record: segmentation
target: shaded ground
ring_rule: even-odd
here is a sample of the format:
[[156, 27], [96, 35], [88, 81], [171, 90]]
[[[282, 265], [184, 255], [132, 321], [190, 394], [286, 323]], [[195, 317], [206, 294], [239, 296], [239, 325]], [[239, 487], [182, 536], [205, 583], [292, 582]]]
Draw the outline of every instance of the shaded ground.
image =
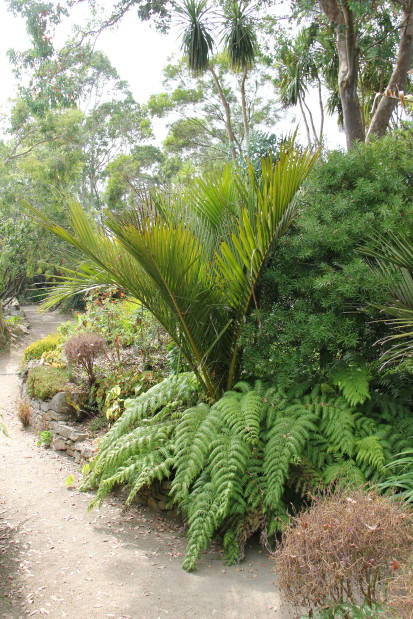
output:
[[[9, 438], [0, 436], [0, 618], [7, 619], [45, 615], [51, 618], [96, 619], [111, 617], [119, 619], [172, 619], [216, 617], [248, 619], [271, 617], [286, 619], [294, 615], [280, 605], [268, 556], [257, 548], [249, 548], [244, 562], [238, 566], [225, 567], [220, 550], [214, 549], [203, 555], [196, 573], [187, 574], [180, 568], [185, 545], [184, 532], [179, 524], [169, 522], [145, 508], [135, 507], [125, 513], [116, 497], [105, 504], [100, 511], [86, 512], [91, 495], [66, 488], [65, 479], [71, 473], [80, 478], [77, 467], [71, 459], [36, 445], [37, 437], [30, 431], [24, 430], [15, 415], [18, 386], [16, 371], [20, 350], [14, 349], [11, 353], [0, 358], [0, 408], [9, 432]], [[62, 319], [52, 314], [36, 314], [34, 307], [25, 307], [31, 326], [31, 333], [24, 345], [54, 330]]]

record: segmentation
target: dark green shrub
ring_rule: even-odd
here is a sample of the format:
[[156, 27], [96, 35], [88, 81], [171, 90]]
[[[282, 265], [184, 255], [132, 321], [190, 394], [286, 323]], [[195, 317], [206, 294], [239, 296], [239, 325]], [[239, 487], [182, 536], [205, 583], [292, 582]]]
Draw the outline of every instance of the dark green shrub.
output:
[[327, 371], [346, 355], [359, 355], [364, 362], [374, 362], [383, 350], [373, 344], [390, 330], [388, 326], [376, 319], [383, 317], [368, 302], [383, 303], [386, 299], [386, 279], [372, 272], [358, 249], [373, 231], [386, 234], [388, 230], [396, 231], [404, 228], [411, 217], [413, 200], [413, 135], [411, 130], [395, 136], [389, 136], [369, 145], [360, 144], [347, 153], [333, 152], [314, 169], [306, 184], [307, 191], [302, 199], [300, 214], [293, 227], [280, 241], [280, 245], [264, 271], [257, 294], [258, 310], [254, 310], [247, 323], [243, 337], [243, 371], [246, 376], [268, 377], [279, 382], [293, 384]]
[[57, 393], [67, 389], [68, 376], [66, 370], [62, 368], [58, 368], [44, 365], [40, 365], [33, 368], [29, 371], [27, 381], [27, 391], [30, 396], [39, 400], [49, 400]]

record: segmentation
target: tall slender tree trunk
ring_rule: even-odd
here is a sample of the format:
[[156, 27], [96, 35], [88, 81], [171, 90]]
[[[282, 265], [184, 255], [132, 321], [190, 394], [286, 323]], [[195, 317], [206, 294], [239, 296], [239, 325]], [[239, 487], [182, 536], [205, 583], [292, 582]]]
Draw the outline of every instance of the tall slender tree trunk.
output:
[[364, 131], [362, 113], [357, 92], [358, 69], [357, 50], [354, 22], [354, 17], [347, 0], [342, 0], [339, 4], [338, 0], [319, 0], [320, 6], [335, 28], [336, 34], [336, 44], [339, 62], [338, 83], [343, 113], [344, 130], [346, 135], [347, 147], [350, 148], [355, 142], [364, 141]]
[[304, 123], [306, 131], [307, 137], [308, 147], [311, 148], [312, 142], [310, 134], [309, 126], [301, 97], [299, 95], [298, 97], [298, 101], [301, 113]]
[[237, 152], [235, 148], [236, 139], [232, 128], [231, 113], [229, 104], [222, 89], [221, 85], [217, 76], [212, 66], [209, 65], [208, 68], [212, 76], [217, 89], [224, 109], [226, 121], [226, 129], [230, 145], [231, 152], [233, 160], [237, 158]]
[[6, 347], [9, 341], [9, 332], [3, 316], [2, 305], [1, 299], [0, 301], [0, 350]]
[[248, 69], [244, 67], [241, 83], [240, 92], [241, 96], [242, 114], [243, 120], [244, 134], [245, 140], [248, 140], [249, 132], [249, 122], [248, 118], [246, 98], [245, 91], [245, 85]]
[[[407, 79], [407, 73], [409, 69], [413, 54], [413, 0], [405, 0], [402, 4], [403, 9], [398, 52], [394, 68], [387, 87], [387, 91], [394, 92], [394, 91], [403, 90]], [[373, 134], [380, 137], [384, 134], [388, 126], [393, 112], [398, 103], [396, 99], [384, 93], [374, 114], [367, 133], [366, 140], [368, 142]]]

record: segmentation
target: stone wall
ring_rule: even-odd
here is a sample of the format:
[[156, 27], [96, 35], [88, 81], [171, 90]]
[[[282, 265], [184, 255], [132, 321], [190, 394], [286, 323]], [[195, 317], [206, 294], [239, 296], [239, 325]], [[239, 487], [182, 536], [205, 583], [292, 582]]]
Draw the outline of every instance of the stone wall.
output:
[[49, 430], [52, 432], [53, 436], [50, 446], [53, 450], [65, 452], [70, 456], [74, 458], [76, 462], [83, 464], [91, 459], [96, 451], [96, 445], [91, 435], [83, 429], [79, 429], [73, 421], [73, 417], [74, 409], [66, 402], [66, 392], [57, 393], [50, 401], [39, 401], [27, 396], [25, 385], [22, 385], [22, 396], [28, 400], [31, 409], [30, 424], [34, 429], [38, 433]]
[[[72, 421], [75, 411], [67, 401], [65, 392], [59, 392], [49, 401], [39, 401], [29, 397], [24, 383], [21, 387], [22, 396], [30, 403], [31, 411], [30, 424], [38, 435], [42, 431], [50, 430], [54, 436], [49, 447], [56, 451], [63, 452], [72, 457], [78, 463], [82, 465], [87, 462], [93, 457], [97, 450], [96, 439], [83, 429], [79, 428], [77, 424]], [[176, 511], [172, 510], [170, 504], [169, 490], [171, 486], [171, 481], [164, 481], [140, 492], [136, 500], [140, 503], [149, 507], [154, 510], [175, 518], [177, 515]]]

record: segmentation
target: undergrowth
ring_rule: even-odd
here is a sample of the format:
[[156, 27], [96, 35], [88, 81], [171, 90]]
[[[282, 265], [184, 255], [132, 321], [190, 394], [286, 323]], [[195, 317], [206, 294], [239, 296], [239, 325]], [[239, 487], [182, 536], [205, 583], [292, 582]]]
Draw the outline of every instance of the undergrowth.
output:
[[200, 553], [217, 533], [222, 534], [227, 561], [231, 565], [242, 559], [246, 541], [256, 530], [271, 535], [288, 521], [287, 505], [294, 502], [298, 505], [303, 496], [317, 488], [343, 479], [356, 484], [382, 481], [388, 473], [385, 466], [397, 453], [411, 445], [413, 421], [406, 408], [376, 392], [369, 393], [360, 380], [356, 389], [349, 388], [341, 371], [340, 378], [334, 377], [335, 386], [328, 384], [286, 391], [257, 381], [253, 385], [242, 381], [213, 405], [203, 402], [194, 405], [199, 396], [197, 382], [190, 372], [170, 377], [143, 394], [127, 402], [125, 412], [99, 443], [99, 452], [87, 471], [82, 489], [97, 487], [97, 495], [90, 506], [99, 505], [115, 485], [126, 484], [129, 488], [128, 505], [139, 492], [157, 480], [172, 479], [171, 500], [184, 514], [188, 522], [188, 544], [183, 566], [187, 570], [194, 569]]

